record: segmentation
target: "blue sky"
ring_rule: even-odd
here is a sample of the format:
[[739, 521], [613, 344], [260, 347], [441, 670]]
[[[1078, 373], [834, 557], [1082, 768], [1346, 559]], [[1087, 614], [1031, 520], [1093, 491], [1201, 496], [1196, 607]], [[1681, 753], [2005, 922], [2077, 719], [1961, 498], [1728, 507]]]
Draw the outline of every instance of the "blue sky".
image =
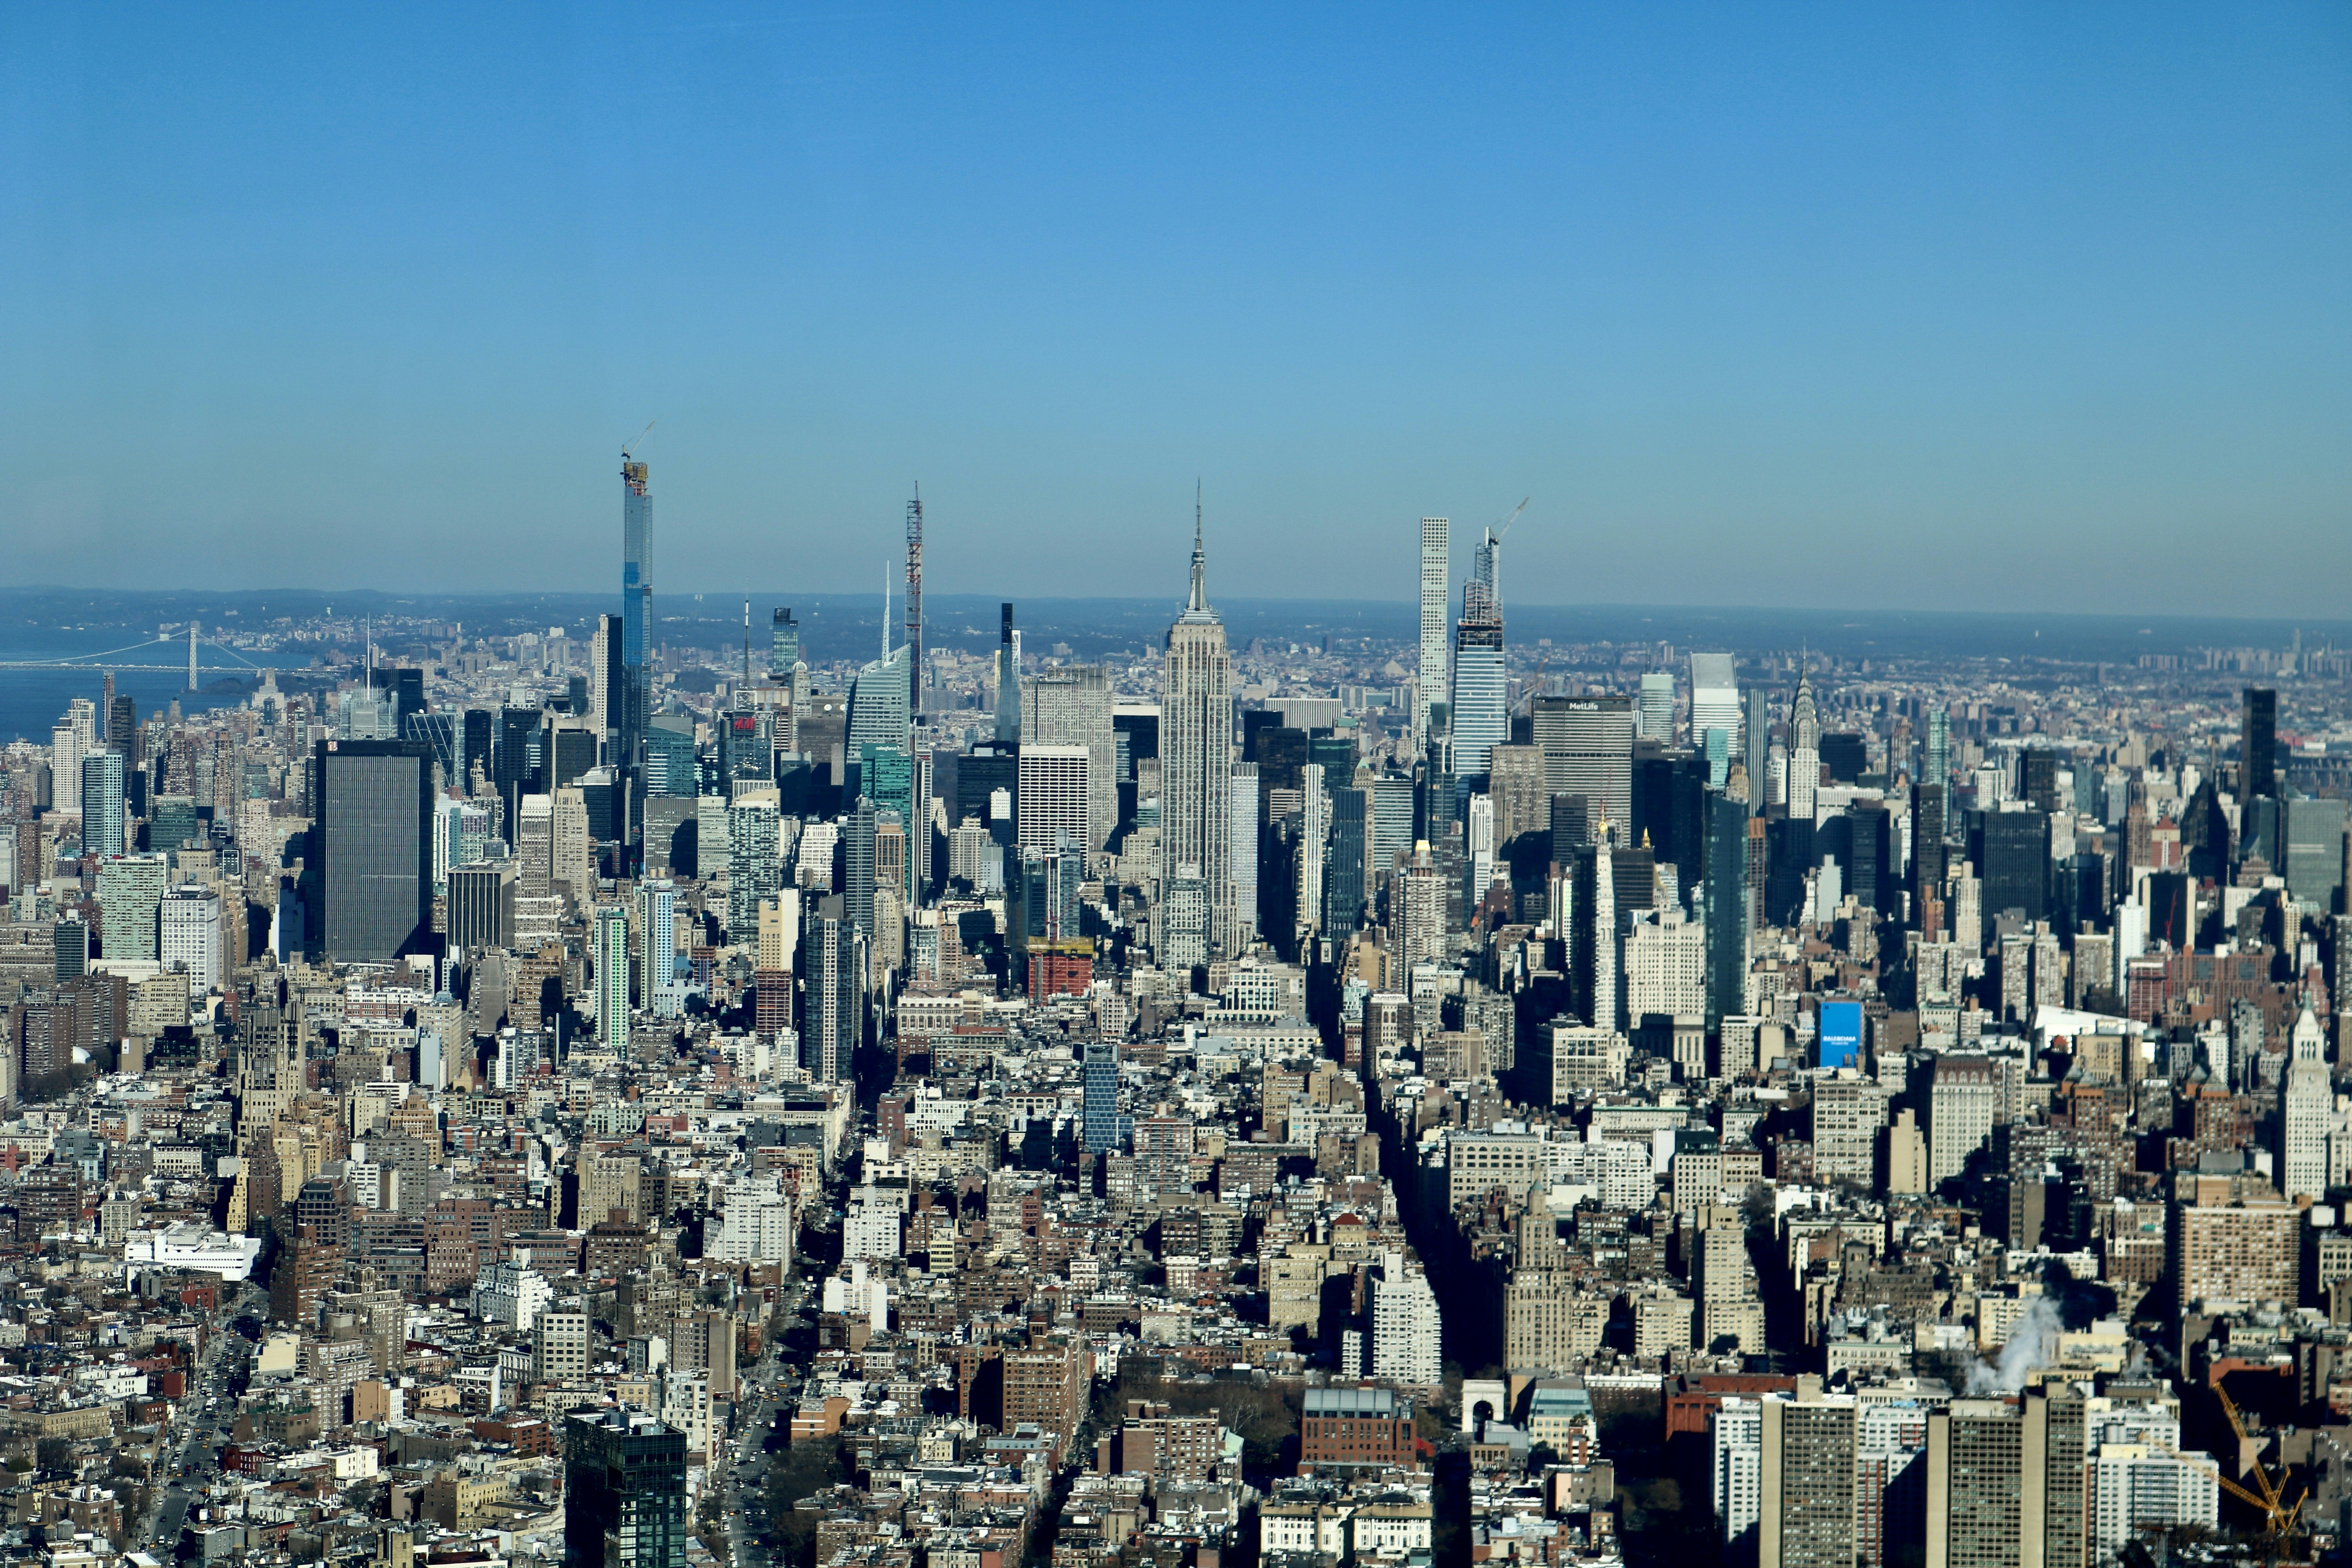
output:
[[1205, 480], [1213, 592], [1409, 598], [1419, 516], [1452, 514], [1462, 565], [1477, 527], [1533, 495], [1509, 544], [1514, 600], [2339, 615], [2352, 568], [2352, 11], [2334, 6], [1550, 6], [1524, 7], [153, 7], [33, 8], [0, 55], [0, 296], [11, 303], [0, 404], [13, 512], [0, 576], [21, 583], [594, 589], [618, 578], [617, 448], [650, 419], [662, 590], [868, 591], [897, 554], [908, 485], [923, 482], [935, 592], [1181, 595], [1195, 475]]

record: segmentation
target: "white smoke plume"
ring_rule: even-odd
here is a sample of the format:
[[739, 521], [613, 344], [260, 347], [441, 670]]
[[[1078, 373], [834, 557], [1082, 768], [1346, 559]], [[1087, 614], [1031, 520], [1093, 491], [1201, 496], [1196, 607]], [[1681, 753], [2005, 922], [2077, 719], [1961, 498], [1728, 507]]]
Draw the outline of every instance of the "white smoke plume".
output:
[[1969, 1397], [1989, 1397], [2021, 1392], [2027, 1376], [2035, 1369], [2055, 1363], [2064, 1321], [2055, 1300], [2045, 1296], [2034, 1298], [2022, 1314], [2014, 1321], [1996, 1360], [1980, 1363], [1969, 1372], [1965, 1394]]

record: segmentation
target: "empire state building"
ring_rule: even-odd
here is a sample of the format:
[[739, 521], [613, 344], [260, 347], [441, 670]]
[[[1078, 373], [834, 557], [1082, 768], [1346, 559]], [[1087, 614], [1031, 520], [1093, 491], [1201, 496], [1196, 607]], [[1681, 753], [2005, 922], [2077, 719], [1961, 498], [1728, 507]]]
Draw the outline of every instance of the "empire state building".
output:
[[[1232, 926], [1235, 904], [1231, 796], [1233, 764], [1232, 668], [1224, 627], [1206, 599], [1204, 554], [1198, 504], [1188, 605], [1168, 631], [1160, 718], [1162, 904], [1178, 882], [1194, 882], [1206, 893], [1206, 958], [1233, 956], [1240, 947]], [[1161, 951], [1184, 954], [1193, 933], [1162, 931]]]

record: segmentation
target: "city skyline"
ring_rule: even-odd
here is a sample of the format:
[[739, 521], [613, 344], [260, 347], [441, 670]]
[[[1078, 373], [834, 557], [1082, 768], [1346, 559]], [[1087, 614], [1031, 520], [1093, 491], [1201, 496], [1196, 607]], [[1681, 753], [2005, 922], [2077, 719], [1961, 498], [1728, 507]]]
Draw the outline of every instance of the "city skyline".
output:
[[[2352, 401], [2340, 290], [2347, 163], [2341, 14], [2289, 7], [2221, 24], [2186, 11], [1969, 17], [1457, 18], [1378, 12], [1344, 35], [1315, 16], [1045, 28], [698, 11], [671, 29], [446, 16], [439, 49], [417, 52], [354, 18], [290, 34], [259, 18], [46, 17], [20, 42], [9, 166], [25, 238], [0, 265], [29, 322], [5, 396], [23, 523], [9, 581], [184, 583], [598, 587], [611, 455], [642, 427], [671, 537], [664, 584], [712, 589], [740, 574], [857, 585], [896, 548], [906, 498], [924, 482], [932, 582], [983, 587], [1010, 553], [1029, 593], [1139, 595], [1181, 550], [1183, 480], [1205, 474], [1211, 522], [1248, 539], [1261, 572], [1370, 599], [1411, 594], [1374, 539], [1441, 511], [1471, 531], [1534, 495], [1510, 542], [1522, 602], [1806, 603], [1825, 573], [1877, 605], [2312, 615], [2352, 561], [2338, 437]], [[627, 77], [642, 89], [586, 114], [588, 83]], [[2266, 540], [2176, 569], [2217, 531]]]

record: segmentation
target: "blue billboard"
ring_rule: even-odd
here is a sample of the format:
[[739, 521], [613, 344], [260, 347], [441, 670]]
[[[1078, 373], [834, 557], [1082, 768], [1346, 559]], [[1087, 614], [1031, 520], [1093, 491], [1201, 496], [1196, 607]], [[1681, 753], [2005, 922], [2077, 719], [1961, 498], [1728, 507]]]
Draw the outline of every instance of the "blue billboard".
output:
[[1857, 1000], [1831, 1000], [1820, 1004], [1817, 1034], [1818, 1053], [1817, 1065], [1825, 1069], [1858, 1066], [1861, 1055], [1863, 1029], [1863, 1005]]

